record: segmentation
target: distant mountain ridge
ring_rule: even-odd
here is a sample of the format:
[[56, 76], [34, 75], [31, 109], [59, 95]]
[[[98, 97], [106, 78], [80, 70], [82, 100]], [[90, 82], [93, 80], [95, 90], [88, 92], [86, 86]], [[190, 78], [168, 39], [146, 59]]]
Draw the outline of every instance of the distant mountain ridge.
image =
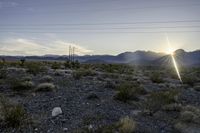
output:
[[[75, 55], [75, 60], [78, 60], [83, 63], [122, 63], [140, 65], [170, 65], [171, 61], [171, 55], [169, 55], [162, 53], [158, 53], [150, 51], [137, 51], [133, 52], [127, 52], [121, 53], [115, 56], [113, 55], [87, 55], [81, 56]], [[193, 51], [191, 52], [187, 52], [182, 49], [179, 49], [174, 52], [174, 56], [178, 63], [179, 64], [185, 66], [200, 66], [200, 50]], [[19, 59], [24, 58], [27, 60], [32, 60], [39, 61], [43, 60], [54, 61], [63, 61], [68, 60], [68, 55], [61, 55], [63, 56], [55, 55], [45, 55], [43, 56], [0, 56], [0, 58], [4, 58], [7, 60], [21, 60]]]
[[[174, 52], [174, 56], [177, 62], [180, 66], [200, 66], [200, 50], [193, 51], [191, 52], [187, 52], [182, 49], [179, 49]], [[158, 64], [159, 65], [166, 65], [167, 63], [170, 64], [172, 63], [171, 56], [172, 55], [166, 55], [164, 56], [159, 59], [154, 61], [154, 63]]]

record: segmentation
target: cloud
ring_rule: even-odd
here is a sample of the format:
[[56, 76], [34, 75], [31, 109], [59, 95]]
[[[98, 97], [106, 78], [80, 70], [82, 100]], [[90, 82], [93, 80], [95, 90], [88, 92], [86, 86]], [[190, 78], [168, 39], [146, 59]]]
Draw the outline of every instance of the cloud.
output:
[[63, 41], [57, 41], [54, 43], [58, 45], [55, 45], [60, 49], [66, 49], [66, 47], [69, 51], [69, 46], [76, 48], [75, 49], [76, 54], [83, 55], [83, 54], [87, 54], [92, 52], [92, 50], [87, 49], [80, 46], [76, 44], [71, 43], [67, 43]]
[[19, 6], [19, 3], [15, 2], [12, 2], [7, 1], [3, 2], [0, 2], [0, 9], [5, 7], [6, 8], [10, 7], [8, 8], [12, 7], [16, 7]]
[[83, 55], [86, 54], [91, 53], [92, 51], [82, 47], [82, 46], [76, 44], [68, 43], [64, 41], [56, 41], [43, 43], [31, 40], [19, 38], [17, 39], [9, 39], [1, 43], [0, 44], [0, 55], [41, 55], [50, 54], [63, 55], [67, 55], [69, 50], [69, 46], [71, 45], [71, 46], [75, 47], [75, 54]]

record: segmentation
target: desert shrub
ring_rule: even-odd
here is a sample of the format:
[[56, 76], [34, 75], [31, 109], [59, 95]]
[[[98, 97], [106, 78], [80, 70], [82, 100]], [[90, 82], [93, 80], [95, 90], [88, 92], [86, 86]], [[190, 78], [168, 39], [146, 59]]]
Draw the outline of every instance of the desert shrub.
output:
[[53, 83], [42, 83], [38, 85], [35, 91], [38, 92], [43, 92], [54, 91], [56, 87], [55, 86]]
[[173, 103], [172, 104], [164, 105], [162, 108], [163, 110], [168, 111], [175, 111], [180, 112], [182, 108], [182, 105], [181, 104]]
[[25, 76], [25, 78], [24, 76], [22, 80], [25, 81], [31, 81], [32, 79], [32, 77], [30, 76]]
[[0, 96], [0, 110], [1, 108], [0, 113], [2, 114], [3, 118], [2, 118], [4, 122], [7, 125], [5, 126], [14, 127], [18, 127], [25, 123], [27, 119], [27, 116], [25, 111], [23, 107], [24, 106], [18, 105], [16, 105], [9, 102], [9, 100], [2, 96]]
[[171, 90], [167, 91], [153, 92], [149, 95], [151, 96], [148, 96], [147, 104], [147, 108], [154, 112], [155, 111], [156, 111], [160, 109], [165, 105], [171, 104], [176, 102], [176, 96], [178, 95], [178, 91], [174, 90]]
[[102, 120], [105, 116], [101, 114], [97, 114], [93, 115], [85, 115], [82, 120], [82, 123], [85, 125], [89, 125], [95, 122]]
[[88, 101], [89, 100], [99, 99], [99, 97], [94, 93], [90, 93], [87, 97]]
[[0, 69], [4, 69], [2, 68], [6, 65], [2, 62], [0, 62]]
[[194, 119], [195, 115], [193, 112], [189, 111], [183, 111], [182, 113], [181, 111], [180, 117], [181, 121], [186, 122], [190, 122]]
[[196, 107], [192, 106], [186, 106], [182, 109], [182, 113], [181, 111], [179, 119], [181, 122], [190, 123], [200, 124], [200, 109]]
[[187, 106], [183, 107], [179, 117], [176, 121], [175, 126], [174, 124], [175, 129], [176, 129], [181, 132], [183, 132], [187, 129], [191, 129], [187, 131], [191, 131], [196, 133], [199, 132], [199, 128], [195, 128], [197, 127], [195, 126], [200, 124], [200, 109], [196, 107], [192, 106], [188, 105], [190, 106]]
[[55, 69], [60, 69], [61, 67], [61, 63], [55, 62], [51, 65], [51, 67], [52, 69], [57, 70]]
[[160, 74], [161, 73], [155, 72], [150, 75], [150, 80], [151, 78], [152, 82], [156, 83], [160, 83], [164, 82]]
[[117, 86], [116, 83], [109, 80], [109, 81], [106, 82], [105, 87], [107, 88], [116, 89]]
[[128, 83], [127, 81], [127, 83], [123, 83], [119, 85], [116, 89], [119, 91], [117, 93], [114, 97], [114, 98], [121, 101], [126, 102], [129, 100], [138, 100], [138, 95], [145, 94], [146, 94], [146, 91], [141, 87], [137, 84]]
[[26, 63], [27, 72], [31, 74], [36, 75], [43, 72], [46, 72], [47, 70], [41, 63], [31, 62], [30, 63]]
[[74, 71], [73, 74], [72, 74], [75, 79], [80, 79], [81, 77], [88, 76], [92, 76], [96, 75], [92, 70], [88, 69], [81, 69]]
[[41, 82], [52, 82], [53, 80], [53, 78], [51, 76], [47, 75], [45, 75], [45, 76], [41, 78]]
[[120, 133], [133, 133], [136, 129], [136, 122], [131, 118], [127, 116], [128, 117], [125, 117], [121, 119], [120, 119], [119, 123], [118, 127], [119, 126], [118, 128]]
[[194, 90], [199, 91], [200, 91], [200, 85], [197, 86], [196, 87], [195, 85]]
[[34, 85], [35, 84], [31, 81], [23, 81], [16, 79], [10, 79], [9, 84], [10, 82], [11, 88], [12, 90], [17, 91], [24, 91], [28, 90], [33, 89]]
[[20, 65], [23, 67], [25, 63], [26, 59], [20, 59]]
[[182, 77], [182, 79], [183, 83], [187, 84], [191, 86], [192, 86], [197, 82], [197, 78], [195, 76], [187, 75], [186, 77], [186, 75]]
[[[107, 125], [97, 127], [97, 129], [90, 130], [87, 128], [82, 128], [75, 131], [72, 133], [134, 133], [136, 129], [136, 125], [137, 126], [135, 121], [131, 118], [127, 116], [127, 117], [122, 118], [117, 122]], [[101, 121], [102, 117], [100, 114], [100, 116], [90, 117], [86, 117], [86, 119], [84, 119], [84, 123], [86, 124], [90, 124], [91, 122], [96, 121], [100, 119]]]
[[67, 68], [71, 68], [71, 62], [70, 61], [66, 61], [65, 63], [64, 61], [64, 67]]
[[0, 69], [0, 79], [5, 79], [6, 78], [8, 74], [7, 75], [7, 70], [3, 69]]
[[23, 123], [22, 122], [25, 118], [25, 111], [23, 107], [19, 105], [15, 106], [14, 106], [7, 110], [5, 114], [5, 121], [8, 125], [14, 127], [19, 126]]
[[80, 64], [77, 59], [76, 61], [71, 63], [71, 67], [75, 69], [76, 69], [80, 68]]
[[102, 70], [109, 73], [113, 73], [114, 71], [114, 65], [110, 64], [103, 64], [102, 66]]

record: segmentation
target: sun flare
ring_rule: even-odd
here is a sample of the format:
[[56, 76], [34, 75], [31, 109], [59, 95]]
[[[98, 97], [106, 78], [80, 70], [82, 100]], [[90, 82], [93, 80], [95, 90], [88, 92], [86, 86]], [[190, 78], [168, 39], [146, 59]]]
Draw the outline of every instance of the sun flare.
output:
[[171, 46], [168, 36], [166, 35], [167, 42], [168, 46], [168, 51], [167, 51], [169, 55], [170, 53], [172, 60], [172, 61], [175, 69], [178, 77], [181, 83], [182, 83], [182, 79], [180, 74], [178, 66], [174, 56], [175, 54], [173, 48]]

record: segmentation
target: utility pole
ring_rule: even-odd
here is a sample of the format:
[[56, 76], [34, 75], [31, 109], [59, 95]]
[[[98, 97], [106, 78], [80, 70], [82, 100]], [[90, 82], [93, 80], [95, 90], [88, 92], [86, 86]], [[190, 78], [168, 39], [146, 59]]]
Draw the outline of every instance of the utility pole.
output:
[[69, 60], [71, 63], [71, 44], [69, 47]]
[[75, 60], [75, 47], [72, 47], [70, 44], [69, 47], [69, 56], [68, 57], [70, 62], [74, 62]]
[[73, 47], [73, 63], [75, 60], [75, 47]]

